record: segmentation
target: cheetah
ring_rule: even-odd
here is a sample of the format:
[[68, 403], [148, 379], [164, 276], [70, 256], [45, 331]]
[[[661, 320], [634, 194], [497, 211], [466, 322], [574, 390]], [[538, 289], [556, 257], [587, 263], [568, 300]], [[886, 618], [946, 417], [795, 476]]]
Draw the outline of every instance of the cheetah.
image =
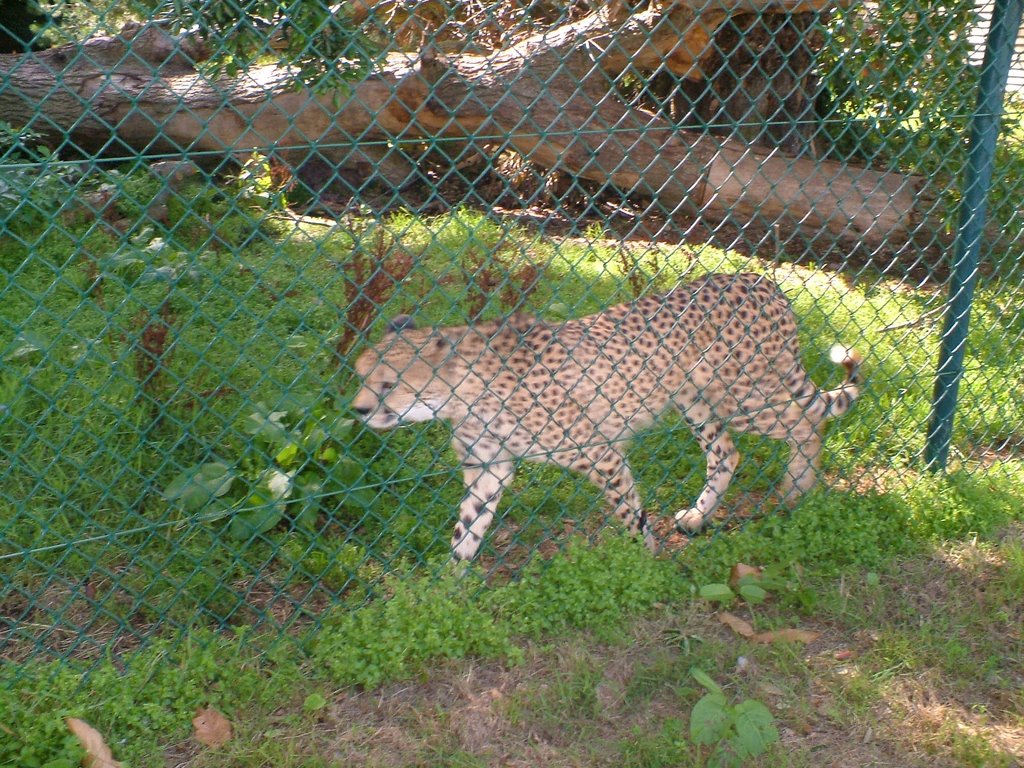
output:
[[839, 388], [821, 392], [800, 364], [796, 318], [780, 287], [762, 275], [711, 274], [661, 295], [648, 296], [587, 317], [551, 324], [524, 315], [460, 327], [416, 328], [407, 315], [393, 319], [383, 340], [361, 354], [354, 367], [361, 383], [352, 408], [369, 427], [381, 429], [442, 418], [453, 425], [453, 448], [461, 461], [466, 489], [451, 543], [455, 561], [475, 558], [504, 490], [513, 479], [515, 459], [552, 463], [581, 473], [602, 490], [612, 513], [654, 551], [656, 544], [625, 454], [626, 443], [670, 406], [678, 408], [706, 455], [706, 483], [693, 506], [675, 513], [676, 526], [685, 534], [697, 533], [718, 508], [740, 458], [729, 431], [754, 432], [789, 442], [791, 454], [780, 494], [790, 504], [815, 484], [826, 420], [845, 414], [858, 395], [856, 352], [834, 346], [832, 360], [846, 368], [846, 379]]

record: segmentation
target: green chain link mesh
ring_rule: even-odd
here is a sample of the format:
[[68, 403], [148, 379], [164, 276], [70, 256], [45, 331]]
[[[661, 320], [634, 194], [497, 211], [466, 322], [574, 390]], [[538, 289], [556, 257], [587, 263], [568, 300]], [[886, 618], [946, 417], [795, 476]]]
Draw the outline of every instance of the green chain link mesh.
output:
[[[751, 12], [738, 5], [613, 7], [594, 17], [584, 4], [378, 4], [361, 23], [372, 41], [421, 69], [423, 129], [394, 121], [416, 109], [388, 78], [402, 73], [396, 59], [380, 57], [355, 75], [326, 95], [267, 79], [283, 26], [256, 26], [267, 39], [259, 76], [246, 81], [230, 39], [182, 32], [160, 62], [132, 47], [143, 38], [128, 22], [174, 22], [153, 4], [61, 3], [28, 34], [9, 28], [0, 82], [0, 546], [0, 659], [97, 658], [191, 626], [254, 625], [281, 632], [313, 630], [325, 605], [366, 601], [388, 572], [442, 569], [463, 487], [448, 428], [439, 422], [380, 434], [359, 425], [349, 409], [355, 356], [400, 312], [425, 324], [458, 325], [522, 311], [554, 321], [583, 316], [713, 271], [765, 273], [780, 284], [799, 317], [804, 363], [821, 387], [837, 386], [842, 374], [826, 357], [837, 340], [865, 353], [865, 385], [858, 405], [829, 430], [823, 474], [828, 493], [866, 494], [919, 481], [951, 274], [951, 241], [964, 185], [968, 133], [992, 8], [975, 3], [917, 0]], [[1009, 74], [952, 443], [952, 466], [972, 474], [1024, 451], [1024, 213], [1024, 63], [1018, 49]], [[604, 523], [601, 494], [582, 477], [547, 466], [523, 467], [479, 558], [496, 579], [563, 545], [572, 531], [594, 534]], [[672, 530], [672, 512], [689, 506], [704, 483], [703, 455], [680, 418], [665, 417], [629, 449], [644, 503], [669, 554], [690, 543]], [[787, 459], [783, 442], [743, 436], [741, 467], [710, 536], [767, 513]], [[485, 81], [509, 77], [487, 66], [559, 39], [574, 23], [580, 42], [557, 68], [542, 62], [495, 105], [451, 86], [451, 64], [462, 55]], [[863, 237], [840, 236], [824, 205], [842, 220], [864, 217], [894, 196], [917, 204], [908, 230], [885, 222]], [[692, 139], [689, 160], [659, 181], [635, 141], [638, 114], [649, 120], [648, 141], [665, 150]], [[636, 37], [667, 33], [658, 14], [684, 44], [656, 61]], [[863, 207], [828, 197], [833, 181], [865, 189]], [[792, 186], [808, 167], [832, 169], [822, 189]], [[231, 98], [209, 88], [211, 61], [237, 86]], [[750, 171], [750, 161], [770, 154], [778, 175]], [[521, 115], [514, 127], [485, 119], [497, 108]], [[596, 17], [623, 30], [619, 38], [583, 24]], [[37, 105], [29, 120], [15, 119], [27, 98]], [[123, 46], [81, 44], [120, 35]], [[50, 45], [65, 53], [37, 65]], [[358, 81], [384, 71], [371, 90]], [[584, 106], [594, 117], [571, 123]]]

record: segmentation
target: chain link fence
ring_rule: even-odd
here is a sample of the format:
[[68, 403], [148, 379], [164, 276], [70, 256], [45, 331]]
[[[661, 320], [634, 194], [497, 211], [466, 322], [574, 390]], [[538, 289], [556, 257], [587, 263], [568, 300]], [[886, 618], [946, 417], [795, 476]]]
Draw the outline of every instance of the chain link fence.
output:
[[[426, 326], [480, 324], [525, 313], [559, 324], [717, 272], [765, 274], [782, 288], [798, 317], [803, 364], [822, 389], [839, 387], [843, 374], [827, 357], [837, 341], [865, 356], [860, 400], [827, 432], [820, 497], [867, 494], [921, 481], [927, 464], [972, 474], [1019, 458], [1024, 447], [1024, 219], [1024, 62], [1015, 40], [1021, 4], [897, 0], [865, 5], [723, 3], [592, 7], [581, 4], [365, 4], [343, 15], [311, 2], [276, 16], [272, 4], [165, 6], [93, 0], [0, 21], [0, 274], [0, 658], [91, 658], [128, 651], [156, 633], [249, 624], [281, 632], [313, 628], [326, 605], [364, 603], [389, 573], [444, 568], [464, 488], [449, 426], [439, 421], [388, 431], [369, 430], [353, 413], [357, 356], [400, 314]], [[683, 419], [669, 413], [635, 438], [628, 452], [655, 537], [669, 556], [775, 510], [789, 450], [782, 441], [743, 434], [739, 471], [709, 530], [695, 539], [675, 531], [672, 513], [691, 506], [705, 484], [705, 456]], [[477, 560], [492, 579], [506, 578], [576, 534], [595, 535], [609, 522], [601, 492], [583, 476], [546, 464], [518, 468]]]

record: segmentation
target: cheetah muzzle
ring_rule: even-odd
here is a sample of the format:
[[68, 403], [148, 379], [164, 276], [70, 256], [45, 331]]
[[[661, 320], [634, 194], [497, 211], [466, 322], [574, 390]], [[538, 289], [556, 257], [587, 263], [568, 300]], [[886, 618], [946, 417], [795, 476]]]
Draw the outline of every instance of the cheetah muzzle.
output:
[[796, 318], [782, 291], [770, 279], [754, 274], [714, 274], [682, 286], [662, 296], [649, 296], [584, 318], [551, 324], [518, 314], [503, 322], [447, 328], [415, 328], [407, 317], [395, 318], [383, 340], [360, 356], [355, 366], [362, 383], [353, 405], [368, 426], [381, 429], [440, 418], [453, 424], [453, 446], [462, 463], [466, 490], [452, 540], [454, 559], [473, 559], [496, 512], [501, 495], [514, 476], [514, 459], [553, 463], [582, 473], [603, 491], [612, 512], [653, 550], [656, 545], [624, 453], [629, 438], [650, 424], [671, 405], [677, 407], [706, 454], [707, 480], [694, 505], [675, 514], [677, 527], [688, 534], [699, 531], [719, 506], [740, 458], [729, 431], [757, 433], [786, 441], [792, 448], [780, 495], [790, 504], [816, 483], [825, 422], [846, 412], [858, 395], [857, 370], [860, 360], [854, 351], [835, 346], [831, 359], [846, 368], [847, 378], [837, 390], [820, 391], [800, 364]]

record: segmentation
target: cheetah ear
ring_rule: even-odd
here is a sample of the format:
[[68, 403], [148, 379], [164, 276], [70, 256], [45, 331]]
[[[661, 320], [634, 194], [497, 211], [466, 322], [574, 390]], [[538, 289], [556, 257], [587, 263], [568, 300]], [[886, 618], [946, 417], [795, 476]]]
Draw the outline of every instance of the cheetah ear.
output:
[[387, 333], [398, 333], [404, 330], [416, 329], [415, 320], [409, 315], [402, 314], [395, 317], [387, 324]]

